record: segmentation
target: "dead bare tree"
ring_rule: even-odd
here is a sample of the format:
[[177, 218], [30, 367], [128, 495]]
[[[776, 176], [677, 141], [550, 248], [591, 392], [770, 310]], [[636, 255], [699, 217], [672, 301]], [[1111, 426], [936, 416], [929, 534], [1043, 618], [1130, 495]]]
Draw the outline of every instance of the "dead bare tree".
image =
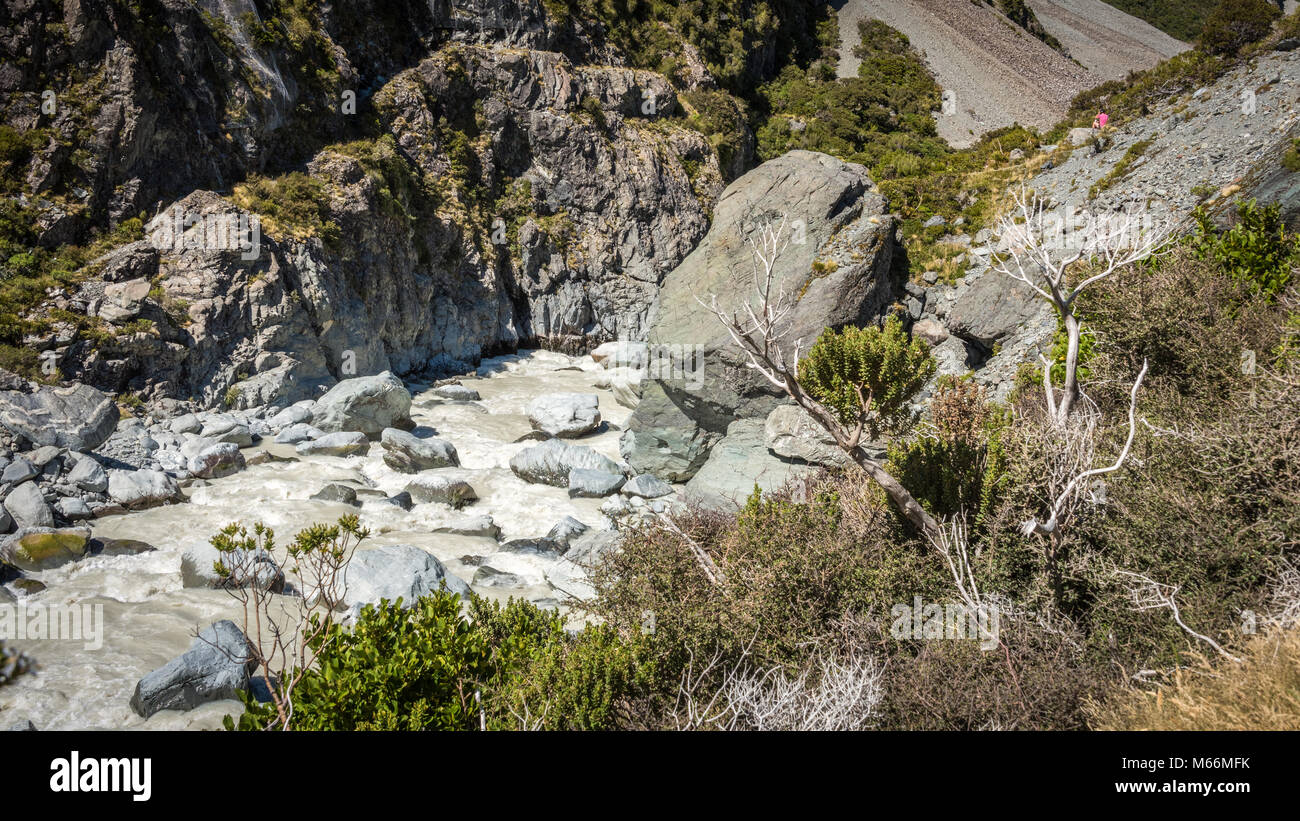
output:
[[[1000, 219], [994, 232], [1006, 250], [994, 255], [991, 268], [1026, 285], [1056, 309], [1068, 338], [1063, 380], [1059, 398], [1052, 382], [1051, 363], [1042, 356], [1044, 392], [1050, 417], [1056, 425], [1063, 426], [1079, 400], [1078, 361], [1082, 326], [1075, 310], [1077, 298], [1089, 287], [1109, 277], [1122, 268], [1168, 250], [1177, 227], [1169, 224], [1144, 226], [1137, 216], [1126, 213], [1107, 218], [1095, 217], [1075, 232], [1065, 225], [1064, 218], [1048, 208], [1046, 202], [1022, 187], [1013, 197], [1015, 206], [1012, 212]], [[1070, 283], [1070, 268], [1083, 261], [1098, 263], [1099, 270], [1075, 284]]]
[[750, 671], [732, 678], [724, 689], [723, 696], [729, 716], [726, 729], [768, 731], [855, 731], [869, 729], [875, 725], [879, 717], [879, 707], [884, 697], [883, 669], [870, 655], [852, 654], [842, 658], [821, 659], [816, 666], [816, 683], [812, 682], [814, 670], [808, 667], [795, 676], [790, 676], [777, 667], [764, 672]]
[[748, 366], [789, 396], [835, 439], [840, 448], [880, 486], [906, 519], [928, 536], [936, 536], [939, 530], [938, 522], [919, 503], [910, 492], [861, 446], [863, 434], [874, 412], [872, 396], [861, 385], [857, 386], [859, 408], [856, 421], [851, 429], [842, 424], [836, 414], [807, 392], [800, 384], [797, 372], [803, 340], [789, 340], [791, 314], [798, 303], [798, 297], [777, 286], [775, 270], [777, 260], [790, 244], [792, 234], [786, 234], [787, 218], [783, 217], [777, 225], [770, 224], [747, 238], [753, 257], [753, 296], [742, 301], [741, 307], [724, 308], [714, 293], [706, 299], [696, 295], [696, 301], [716, 316], [746, 359]]
[[1231, 661], [1240, 663], [1242, 659], [1228, 652], [1213, 638], [1195, 631], [1183, 621], [1176, 599], [1179, 587], [1160, 583], [1143, 574], [1122, 570], [1115, 570], [1116, 575], [1122, 578], [1131, 580], [1132, 585], [1128, 590], [1135, 609], [1139, 611], [1158, 609], [1169, 609], [1176, 624], [1191, 636], [1210, 645], [1222, 656]]

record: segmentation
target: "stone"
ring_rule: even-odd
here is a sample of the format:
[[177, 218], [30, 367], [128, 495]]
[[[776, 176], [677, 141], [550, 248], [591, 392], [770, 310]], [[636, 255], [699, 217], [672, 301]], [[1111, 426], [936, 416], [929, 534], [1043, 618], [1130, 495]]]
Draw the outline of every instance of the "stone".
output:
[[99, 316], [109, 322], [119, 324], [129, 321], [138, 317], [151, 288], [150, 281], [144, 277], [121, 282], [111, 283], [105, 286], [103, 301], [99, 310]]
[[111, 435], [119, 420], [118, 407], [110, 396], [88, 385], [78, 384], [70, 387], [43, 387], [29, 394], [13, 391], [0, 391], [0, 426], [38, 445], [52, 445], [80, 452], [91, 450], [99, 446]]
[[628, 480], [622, 487], [620, 492], [625, 495], [646, 498], [657, 498], [673, 493], [672, 487], [667, 483], [651, 474], [641, 474]]
[[532, 427], [553, 436], [564, 438], [575, 438], [596, 429], [600, 425], [601, 417], [598, 406], [598, 397], [594, 394], [568, 393], [555, 393], [538, 396], [528, 405], [527, 412]]
[[115, 556], [132, 556], [157, 551], [155, 547], [143, 541], [131, 539], [101, 538], [92, 539], [90, 545], [90, 551], [92, 555]]
[[1092, 128], [1084, 127], [1076, 127], [1070, 129], [1067, 135], [1067, 139], [1070, 145], [1077, 147], [1084, 145], [1091, 141], [1095, 133]]
[[785, 215], [799, 222], [800, 243], [791, 243], [775, 262], [773, 291], [800, 294], [785, 321], [788, 339], [814, 340], [824, 328], [867, 324], [894, 300], [893, 258], [895, 221], [865, 167], [813, 152], [797, 150], [765, 162], [732, 182], [714, 205], [711, 229], [690, 255], [666, 277], [648, 320], [647, 343], [655, 358], [675, 354], [692, 364], [667, 376], [643, 380], [641, 397], [620, 445], [622, 455], [636, 473], [650, 473], [670, 481], [686, 481], [704, 464], [709, 448], [737, 418], [763, 418], [784, 399], [782, 393], [754, 371], [718, 319], [695, 300], [716, 295], [722, 310], [738, 309], [753, 294], [754, 260], [750, 244], [757, 215]]
[[500, 538], [500, 529], [490, 515], [469, 515], [456, 517], [449, 520], [444, 524], [434, 527], [432, 532], [471, 536], [478, 536], [496, 539]]
[[408, 432], [393, 428], [386, 428], [381, 434], [381, 445], [384, 450], [384, 462], [391, 468], [400, 472], [415, 473], [425, 470], [447, 467], [456, 467], [460, 464], [456, 449], [451, 443], [439, 438], [419, 438]]
[[323, 455], [344, 457], [358, 455], [364, 456], [369, 451], [370, 443], [365, 433], [361, 432], [341, 432], [328, 433], [316, 439], [299, 443], [295, 448], [298, 453], [306, 455]]
[[67, 528], [57, 529], [43, 527], [21, 530], [6, 538], [0, 551], [0, 560], [24, 572], [39, 572], [80, 560], [87, 555], [91, 532], [85, 528]]
[[307, 423], [299, 422], [288, 425], [281, 430], [273, 437], [273, 442], [280, 444], [291, 444], [295, 445], [326, 436], [325, 432]]
[[170, 420], [168, 427], [171, 432], [177, 434], [181, 434], [192, 433], [197, 434], [201, 431], [203, 426], [198, 416], [193, 413], [187, 413]]
[[341, 503], [351, 505], [359, 505], [356, 490], [346, 485], [338, 483], [331, 483], [326, 485], [319, 491], [310, 497], [313, 500]]
[[88, 456], [81, 456], [68, 474], [67, 479], [71, 484], [84, 491], [97, 494], [106, 492], [108, 488], [108, 476], [103, 467], [94, 459]]
[[517, 588], [525, 586], [522, 578], [514, 574], [503, 571], [484, 565], [477, 569], [472, 579], [473, 585], [483, 587], [496, 587]]
[[76, 497], [65, 497], [59, 499], [55, 502], [54, 509], [57, 514], [64, 519], [74, 521], [90, 518], [91, 514], [90, 508], [83, 499]]
[[460, 578], [448, 572], [437, 558], [415, 546], [398, 544], [359, 550], [354, 554], [345, 571], [344, 580], [343, 605], [357, 615], [365, 604], [377, 604], [384, 599], [394, 603], [401, 598], [403, 607], [409, 608], [419, 599], [445, 587], [449, 592], [462, 596], [469, 594], [469, 586]]
[[450, 384], [433, 388], [431, 392], [436, 396], [440, 398], [455, 401], [477, 401], [481, 399], [479, 392], [475, 390], [459, 384]]
[[47, 503], [39, 487], [34, 483], [27, 482], [12, 490], [5, 498], [3, 506], [18, 528], [46, 528], [53, 527], [55, 523], [52, 510]]
[[772, 492], [786, 485], [790, 480], [813, 474], [818, 468], [786, 461], [770, 454], [765, 445], [765, 419], [742, 419], [728, 426], [727, 436], [713, 448], [706, 463], [687, 484], [684, 493], [685, 500], [709, 509], [732, 512], [742, 506], [757, 486], [762, 492]]
[[189, 460], [187, 467], [190, 473], [200, 478], [213, 479], [231, 475], [245, 469], [245, 459], [237, 444], [230, 442], [219, 442], [205, 448]]
[[574, 498], [582, 497], [589, 498], [596, 498], [608, 496], [618, 491], [625, 481], [625, 477], [621, 474], [589, 469], [577, 468], [569, 472], [568, 481], [569, 497]]
[[777, 456], [806, 463], [836, 467], [846, 465], [851, 459], [837, 443], [834, 438], [801, 407], [796, 405], [783, 405], [773, 409], [764, 422], [764, 443], [766, 448]]
[[255, 650], [241, 629], [230, 620], [222, 620], [201, 631], [185, 653], [146, 675], [138, 682], [130, 702], [131, 708], [145, 719], [163, 710], [173, 709], [186, 711], [208, 702], [237, 698], [238, 691], [248, 688], [251, 673], [256, 667]]
[[570, 516], [566, 517], [553, 526], [547, 534], [546, 538], [561, 546], [561, 550], [567, 550], [572, 540], [584, 533], [589, 529], [586, 524]]
[[1023, 325], [1050, 307], [1026, 285], [1001, 274], [990, 273], [976, 279], [956, 300], [947, 312], [946, 327], [950, 333], [976, 343], [989, 350], [999, 341], [1015, 333]]
[[941, 343], [951, 336], [941, 323], [933, 319], [925, 318], [914, 323], [912, 329], [912, 335], [926, 340], [933, 346]]
[[19, 457], [13, 460], [0, 474], [0, 482], [15, 485], [25, 482], [39, 475], [39, 470], [26, 459]]
[[426, 474], [415, 477], [404, 488], [414, 501], [419, 503], [436, 502], [459, 508], [476, 501], [478, 497], [474, 489], [469, 483], [458, 477], [434, 474]]
[[409, 428], [411, 423], [410, 418], [411, 395], [399, 379], [389, 371], [373, 376], [358, 377], [341, 381], [318, 399], [312, 414], [312, 424], [328, 433], [353, 431], [376, 436], [389, 427]]
[[142, 509], [184, 499], [175, 480], [163, 472], [155, 470], [142, 470], [130, 471], [113, 469], [108, 471], [109, 484], [108, 495], [112, 501], [129, 509]]
[[568, 487], [569, 473], [575, 469], [587, 469], [610, 473], [623, 473], [615, 462], [587, 447], [575, 445], [556, 439], [549, 439], [541, 444], [523, 449], [510, 459], [511, 470], [518, 476], [528, 482], [552, 485], [558, 487]]

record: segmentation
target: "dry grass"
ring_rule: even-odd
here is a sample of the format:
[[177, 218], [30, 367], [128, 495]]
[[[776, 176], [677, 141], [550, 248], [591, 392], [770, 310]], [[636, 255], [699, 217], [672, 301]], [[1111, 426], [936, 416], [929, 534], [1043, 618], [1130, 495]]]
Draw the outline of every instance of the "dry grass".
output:
[[1089, 711], [1091, 728], [1104, 730], [1300, 730], [1300, 630], [1275, 628], [1251, 638], [1245, 645], [1245, 660], [1239, 665], [1228, 662], [1211, 663], [1207, 657], [1198, 657], [1195, 664], [1174, 673], [1171, 682], [1153, 691], [1133, 687], [1122, 690], [1100, 703], [1090, 704]]

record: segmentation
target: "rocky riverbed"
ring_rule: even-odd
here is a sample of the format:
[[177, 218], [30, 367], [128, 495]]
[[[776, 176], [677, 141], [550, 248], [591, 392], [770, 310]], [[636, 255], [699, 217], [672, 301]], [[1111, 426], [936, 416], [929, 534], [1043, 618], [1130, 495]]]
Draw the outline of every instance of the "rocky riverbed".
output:
[[[5, 537], [10, 558], [22, 534], [83, 534], [90, 539], [67, 556], [32, 555], [27, 568], [0, 593], [29, 605], [103, 605], [103, 647], [88, 653], [82, 641], [14, 641], [13, 645], [36, 658], [40, 669], [0, 692], [5, 727], [22, 719], [42, 729], [99, 728], [215, 728], [239, 703], [220, 699], [187, 711], [165, 710], [145, 719], [130, 704], [138, 681], [190, 647], [194, 632], [222, 619], [240, 620], [236, 601], [225, 591], [212, 588], [208, 539], [227, 523], [262, 521], [274, 528], [282, 544], [300, 528], [354, 512], [371, 532], [362, 552], [405, 545], [437, 559], [401, 579], [383, 576], [389, 555], [372, 577], [350, 576], [358, 601], [410, 592], [444, 576], [452, 589], [468, 587], [488, 597], [522, 596], [543, 606], [564, 609], [571, 596], [587, 594], [582, 564], [614, 546], [619, 522], [667, 509], [680, 494], [653, 476], [630, 477], [618, 443], [631, 409], [617, 402], [609, 373], [596, 359], [536, 351], [486, 360], [457, 384], [406, 383], [380, 376], [345, 381], [319, 400], [280, 409], [204, 413], [158, 421], [127, 419], [94, 452], [94, 464], [132, 458], [139, 469], [120, 468], [127, 478], [150, 470], [177, 490], [159, 505], [124, 511], [110, 486], [102, 503], [94, 492], [83, 493], [109, 512], [50, 530], [26, 528]], [[68, 487], [68, 475], [89, 473], [90, 457], [49, 445], [67, 465], [44, 485]], [[402, 396], [409, 391], [409, 413], [401, 419]], [[570, 489], [569, 467], [580, 467]], [[351, 430], [393, 423], [375, 431]], [[181, 468], [180, 453], [194, 454]]]

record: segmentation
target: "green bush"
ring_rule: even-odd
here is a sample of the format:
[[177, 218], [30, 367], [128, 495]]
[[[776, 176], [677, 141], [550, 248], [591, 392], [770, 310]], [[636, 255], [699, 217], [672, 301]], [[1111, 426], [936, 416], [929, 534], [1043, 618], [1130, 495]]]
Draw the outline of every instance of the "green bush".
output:
[[1262, 206], [1252, 200], [1238, 203], [1235, 224], [1225, 232], [1219, 233], [1207, 212], [1202, 207], [1195, 212], [1196, 229], [1189, 241], [1198, 257], [1215, 261], [1234, 278], [1246, 284], [1263, 297], [1270, 300], [1286, 288], [1300, 259], [1300, 238], [1288, 234], [1277, 204]]
[[1208, 17], [1198, 40], [1199, 47], [1210, 54], [1231, 56], [1237, 54], [1242, 48], [1263, 38], [1271, 32], [1273, 23], [1283, 15], [1276, 5], [1265, 0], [1223, 0]]
[[926, 341], [908, 336], [897, 317], [890, 317], [882, 327], [826, 329], [798, 366], [798, 378], [801, 386], [814, 398], [835, 412], [843, 423], [853, 428], [867, 409], [873, 412], [865, 419], [865, 431], [874, 440], [884, 433], [902, 433], [913, 423], [914, 417], [907, 410], [908, 404], [937, 368]]

